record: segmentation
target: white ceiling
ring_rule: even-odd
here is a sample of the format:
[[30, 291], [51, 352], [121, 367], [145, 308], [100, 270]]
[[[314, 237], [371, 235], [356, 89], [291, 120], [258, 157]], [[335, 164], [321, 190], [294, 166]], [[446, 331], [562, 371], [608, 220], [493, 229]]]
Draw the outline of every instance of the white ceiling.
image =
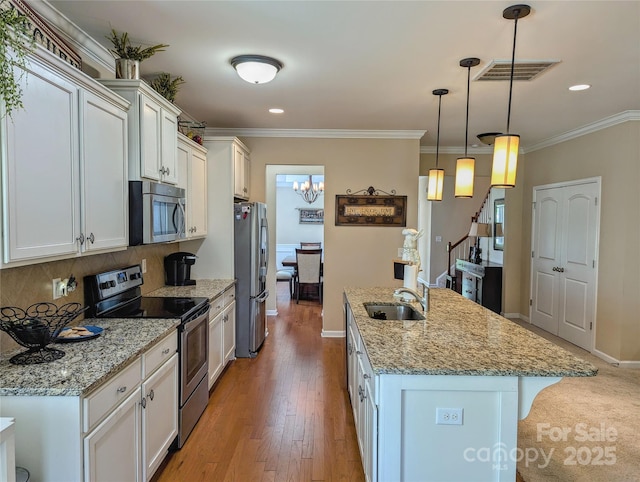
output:
[[[436, 141], [437, 97], [431, 94], [433, 89], [446, 88], [451, 92], [442, 98], [441, 147], [462, 147], [464, 143], [467, 70], [458, 64], [465, 57], [480, 57], [480, 65], [471, 69], [469, 144], [477, 143], [476, 133], [506, 130], [509, 82], [472, 82], [492, 60], [510, 60], [515, 22], [503, 19], [502, 10], [516, 2], [488, 1], [172, 1], [55, 0], [48, 2], [106, 48], [111, 45], [105, 37], [112, 29], [127, 31], [134, 42], [149, 45], [166, 42], [170, 48], [141, 63], [143, 76], [163, 71], [185, 79], [175, 102], [193, 117], [206, 122], [208, 127], [286, 129], [411, 130], [427, 131], [420, 144], [433, 147]], [[519, 134], [525, 148], [624, 111], [640, 109], [640, 1], [533, 1], [531, 14], [518, 22], [516, 60], [560, 60], [559, 64], [532, 81], [514, 83], [510, 132]], [[285, 64], [273, 82], [254, 86], [239, 79], [228, 60], [243, 53], [273, 56]], [[588, 91], [570, 92], [566, 88], [579, 82], [593, 85]], [[286, 113], [278, 115], [268, 113], [270, 107], [282, 107]]]

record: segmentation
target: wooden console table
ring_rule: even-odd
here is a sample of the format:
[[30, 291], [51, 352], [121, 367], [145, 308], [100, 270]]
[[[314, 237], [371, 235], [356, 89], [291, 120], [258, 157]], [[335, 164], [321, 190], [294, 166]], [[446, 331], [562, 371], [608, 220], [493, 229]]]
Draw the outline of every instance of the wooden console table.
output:
[[502, 312], [502, 266], [494, 263], [487, 263], [477, 264], [461, 259], [457, 259], [455, 273], [455, 290], [463, 296], [474, 301], [491, 310], [499, 314]]

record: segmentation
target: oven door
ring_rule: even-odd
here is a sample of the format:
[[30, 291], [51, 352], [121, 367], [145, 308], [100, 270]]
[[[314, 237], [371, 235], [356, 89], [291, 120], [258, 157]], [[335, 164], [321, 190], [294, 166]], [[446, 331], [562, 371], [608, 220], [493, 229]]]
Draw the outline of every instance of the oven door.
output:
[[209, 348], [208, 327], [208, 309], [203, 313], [199, 314], [196, 318], [181, 325], [180, 330], [179, 354], [180, 358], [180, 406], [183, 406], [195, 389], [200, 381], [207, 375], [208, 367], [208, 352]]

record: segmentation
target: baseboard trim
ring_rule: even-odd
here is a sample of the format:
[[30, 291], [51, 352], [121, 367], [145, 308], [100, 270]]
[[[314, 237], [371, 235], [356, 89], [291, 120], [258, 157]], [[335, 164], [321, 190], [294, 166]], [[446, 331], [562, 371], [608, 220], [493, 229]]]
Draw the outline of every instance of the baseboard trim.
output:
[[503, 313], [503, 315], [502, 316], [509, 319], [519, 319], [524, 321], [529, 322], [529, 319], [521, 314], [519, 313]]
[[602, 359], [607, 362], [620, 368], [640, 368], [640, 361], [621, 361], [601, 351], [594, 349], [592, 354]]
[[324, 338], [343, 338], [346, 336], [346, 332], [344, 330], [332, 331], [322, 329], [321, 336]]
[[269, 316], [278, 316], [278, 312], [277, 309], [275, 310], [266, 310], [266, 315]]

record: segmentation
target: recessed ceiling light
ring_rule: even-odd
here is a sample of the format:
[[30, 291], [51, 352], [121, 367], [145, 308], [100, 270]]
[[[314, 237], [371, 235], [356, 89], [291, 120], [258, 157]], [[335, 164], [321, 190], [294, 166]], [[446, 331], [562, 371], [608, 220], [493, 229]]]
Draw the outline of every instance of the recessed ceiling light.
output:
[[579, 91], [589, 89], [591, 86], [588, 84], [579, 84], [571, 86], [569, 88], [570, 91]]
[[269, 111], [270, 113], [275, 114], [280, 114], [284, 113], [284, 110], [280, 108], [270, 108]]

